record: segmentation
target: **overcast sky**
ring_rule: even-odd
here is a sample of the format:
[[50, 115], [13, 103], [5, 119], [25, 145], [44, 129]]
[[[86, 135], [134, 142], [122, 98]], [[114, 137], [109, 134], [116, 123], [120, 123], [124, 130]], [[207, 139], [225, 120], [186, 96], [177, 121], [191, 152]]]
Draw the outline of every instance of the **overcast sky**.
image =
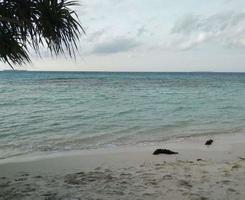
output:
[[[60, 70], [101, 71], [245, 71], [245, 0], [239, 0], [157, 0], [81, 0], [81, 6], [77, 9], [79, 13], [80, 19], [86, 31], [86, 35], [81, 37], [78, 55], [75, 61], [64, 57], [52, 58], [44, 52], [42, 58], [32, 55], [33, 63], [29, 66], [21, 67], [25, 69], [38, 70]], [[7, 68], [2, 64], [0, 64], [0, 69]]]

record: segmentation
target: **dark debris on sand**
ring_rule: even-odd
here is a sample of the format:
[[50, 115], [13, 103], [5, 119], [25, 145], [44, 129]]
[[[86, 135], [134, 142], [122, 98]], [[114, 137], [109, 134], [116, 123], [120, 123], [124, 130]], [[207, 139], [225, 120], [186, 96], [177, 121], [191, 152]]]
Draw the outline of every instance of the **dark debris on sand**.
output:
[[156, 149], [153, 153], [153, 155], [165, 154], [169, 155], [178, 154], [178, 152], [176, 152], [166, 149]]
[[211, 145], [214, 141], [211, 139], [210, 139], [206, 141], [205, 144], [206, 145]]

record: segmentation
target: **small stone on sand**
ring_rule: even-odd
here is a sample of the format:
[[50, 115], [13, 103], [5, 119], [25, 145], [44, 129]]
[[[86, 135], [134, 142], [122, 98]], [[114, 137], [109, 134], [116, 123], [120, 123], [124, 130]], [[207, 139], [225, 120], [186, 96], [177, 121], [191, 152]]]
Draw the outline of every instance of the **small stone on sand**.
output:
[[206, 145], [210, 145], [214, 142], [211, 138], [210, 140], [207, 140], [205, 144]]

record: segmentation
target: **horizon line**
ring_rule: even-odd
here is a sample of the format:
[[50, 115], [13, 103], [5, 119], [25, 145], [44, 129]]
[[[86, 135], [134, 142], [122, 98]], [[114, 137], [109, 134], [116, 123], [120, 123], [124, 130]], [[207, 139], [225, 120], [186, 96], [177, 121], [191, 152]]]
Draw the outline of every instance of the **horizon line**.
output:
[[106, 71], [100, 70], [91, 70], [93, 71], [85, 70], [50, 70], [31, 70], [13, 69], [15, 70], [9, 69], [2, 69], [4, 70], [0, 70], [0, 72], [76, 72], [83, 73], [81, 72], [94, 73], [245, 73], [245, 71], [110, 71], [104, 70]]

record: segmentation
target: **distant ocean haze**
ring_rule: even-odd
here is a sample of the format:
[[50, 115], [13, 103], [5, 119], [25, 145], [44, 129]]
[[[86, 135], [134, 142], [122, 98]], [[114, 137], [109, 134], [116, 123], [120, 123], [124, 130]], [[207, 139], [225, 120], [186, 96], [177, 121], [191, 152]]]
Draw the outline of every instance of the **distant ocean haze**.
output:
[[43, 152], [59, 152], [73, 150], [102, 148], [132, 145], [156, 144], [177, 137], [186, 137], [198, 135], [227, 133], [231, 134], [239, 132], [243, 133], [245, 129], [245, 74], [241, 73], [130, 73], [62, 72], [16, 72], [2, 71], [0, 75], [0, 158], [2, 159], [14, 156]]

